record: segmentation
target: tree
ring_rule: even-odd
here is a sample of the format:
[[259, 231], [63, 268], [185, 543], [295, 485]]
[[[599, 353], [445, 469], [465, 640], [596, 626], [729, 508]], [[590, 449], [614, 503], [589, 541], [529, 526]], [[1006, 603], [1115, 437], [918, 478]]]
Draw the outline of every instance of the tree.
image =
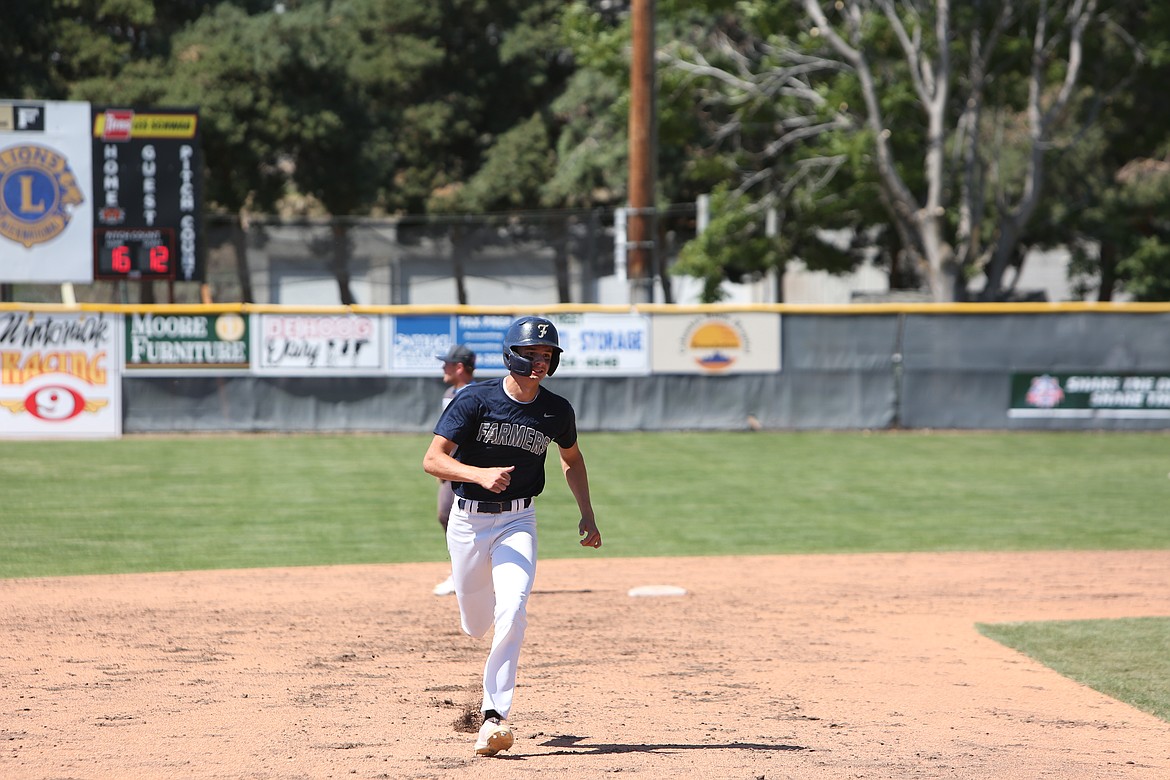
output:
[[[764, 198], [781, 214], [775, 239], [784, 247], [781, 263], [802, 244], [806, 253], [825, 244], [808, 240], [808, 224], [842, 228], [854, 237], [846, 256], [821, 253], [827, 268], [846, 268], [868, 248], [889, 267], [892, 288], [927, 281], [936, 299], [965, 299], [981, 280], [983, 298], [1012, 296], [1027, 245], [1067, 241], [1071, 224], [1051, 222], [1062, 213], [1062, 198], [1044, 199], [1050, 168], [1058, 168], [1059, 185], [1077, 186], [1063, 162], [1071, 157], [1093, 167], [1092, 128], [1106, 121], [1132, 79], [1133, 63], [1141, 56], [1124, 31], [1136, 25], [1131, 3], [1094, 17], [1092, 3], [1051, 3], [1014, 13], [1012, 3], [982, 2], [951, 9], [947, 2], [834, 2], [839, 12], [821, 11], [822, 4], [801, 0], [807, 15], [802, 19], [780, 4], [736, 3], [736, 15], [712, 16], [699, 35], [679, 35], [667, 54], [668, 72], [692, 74], [689, 89], [718, 151], [700, 158], [710, 169], [725, 161], [725, 177], [753, 197], [740, 202], [761, 214]], [[743, 241], [734, 231], [726, 236], [729, 249]], [[1100, 29], [1085, 31], [1091, 17]], [[800, 174], [818, 173], [802, 184]]]
[[351, 287], [349, 227], [353, 216], [370, 213], [377, 206], [379, 195], [396, 166], [392, 140], [395, 128], [394, 104], [381, 99], [405, 67], [407, 77], [438, 58], [433, 45], [417, 41], [412, 26], [429, 21], [434, 15], [425, 7], [411, 9], [401, 3], [388, 4], [370, 0], [305, 3], [301, 8], [268, 17], [269, 34], [281, 43], [272, 72], [272, 85], [286, 122], [279, 134], [280, 150], [289, 171], [289, 182], [297, 193], [311, 197], [330, 215], [330, 240], [322, 253], [327, 259], [326, 266], [337, 281], [341, 305], [357, 303]]
[[1170, 109], [1163, 97], [1170, 72], [1170, 9], [1160, 4], [1125, 2], [1115, 4], [1109, 11], [1116, 28], [1134, 31], [1133, 39], [1115, 41], [1130, 57], [1094, 52], [1087, 58], [1101, 74], [1093, 77], [1100, 82], [1116, 78], [1108, 71], [1133, 56], [1138, 64], [1129, 69], [1125, 89], [1108, 94], [1108, 112], [1103, 112], [1091, 131], [1083, 134], [1075, 153], [1062, 156], [1053, 167], [1053, 197], [1036, 218], [1043, 243], [1068, 247], [1073, 251], [1070, 273], [1076, 292], [1083, 297], [1095, 294], [1098, 300], [1111, 301], [1116, 293], [1127, 293], [1141, 300], [1167, 300], [1164, 278], [1167, 272], [1158, 244], [1168, 242], [1162, 214], [1167, 208], [1166, 161], [1170, 156]]
[[43, 0], [15, 0], [5, 5], [4, 23], [0, 25], [0, 96], [15, 99], [61, 99], [66, 91], [55, 76], [50, 55], [52, 35], [51, 17], [53, 6]]
[[[679, 116], [685, 111], [698, 118], [690, 129], [687, 165], [691, 187], [714, 188], [711, 222], [705, 232], [685, 247], [674, 272], [704, 278], [704, 301], [720, 298], [719, 275], [735, 283], [776, 271], [778, 300], [783, 300], [783, 271], [790, 260], [799, 257], [811, 268], [839, 272], [854, 267], [864, 256], [859, 247], [875, 212], [871, 175], [858, 163], [861, 146], [832, 133], [848, 127], [826, 87], [832, 74], [842, 69], [840, 63], [803, 50], [791, 6], [761, 2], [694, 6], [676, 2], [668, 42], [661, 51], [664, 102]], [[853, 235], [845, 251], [827, 235], [835, 228]]]
[[[510, 212], [577, 205], [562, 197], [548, 184], [555, 179], [557, 154], [554, 144], [563, 123], [558, 102], [574, 66], [557, 24], [561, 14], [561, 0], [543, 0], [497, 7], [488, 25], [491, 35], [477, 57], [462, 56], [443, 66], [444, 74], [451, 67], [459, 77], [459, 90], [474, 88], [477, 97], [468, 104], [482, 106], [483, 118], [470, 117], [479, 131], [472, 146], [466, 147], [461, 157], [462, 175], [446, 174], [446, 181], [436, 180], [425, 205], [427, 211], [440, 214], [473, 213], [494, 215], [487, 218], [512, 231], [519, 227], [506, 216]], [[554, 241], [561, 301], [569, 302], [567, 228]], [[453, 244], [458, 301], [466, 303], [463, 269], [466, 232], [456, 221]]]
[[1146, 158], [1133, 160], [1116, 173], [1115, 181], [1103, 189], [1091, 208], [1083, 210], [1080, 230], [1075, 234], [1073, 274], [1085, 294], [1096, 280], [1101, 300], [1108, 300], [1115, 286], [1123, 289], [1138, 301], [1170, 301], [1170, 219], [1167, 215], [1167, 206], [1170, 202], [1170, 161]]
[[[555, 37], [553, 26], [559, 12], [559, 0], [505, 0], [489, 3], [478, 0], [455, 0], [434, 6], [434, 12], [414, 33], [433, 46], [438, 58], [408, 78], [387, 80], [384, 98], [399, 112], [393, 149], [400, 162], [392, 183], [383, 194], [387, 210], [401, 212], [453, 212], [464, 208], [456, 195], [483, 166], [487, 153], [498, 143], [509, 146], [517, 136], [504, 137], [509, 131], [540, 116], [561, 89], [571, 67]], [[490, 171], [479, 178], [477, 199], [495, 200], [497, 194], [513, 187]], [[503, 199], [536, 207], [531, 191], [518, 198], [512, 193]], [[402, 0], [403, 8], [419, 5]]]
[[[1086, 39], [1100, 39], [1121, 33], [1098, 13], [1096, 0], [1045, 0], [1019, 8], [1009, 2], [981, 2], [953, 10], [949, 1], [840, 0], [831, 20], [819, 1], [803, 0], [815, 36], [848, 67], [859, 88], [863, 108], [850, 115], [870, 139], [884, 199], [908, 255], [923, 268], [934, 300], [965, 299], [970, 278], [983, 274], [982, 300], [1001, 298], [1006, 269], [1021, 262], [1019, 243], [1044, 194], [1046, 167], [1053, 151], [1072, 143], [1092, 120], [1091, 101], [1075, 101], [1082, 84]], [[892, 139], [902, 130], [888, 118], [889, 95], [901, 82], [897, 75], [911, 83], [924, 130], [923, 152], [914, 159], [897, 156]], [[922, 170], [922, 186], [912, 187], [905, 172], [913, 166]], [[1068, 110], [1074, 106], [1087, 109], [1077, 116]]]
[[[317, 198], [333, 216], [384, 212], [453, 210], [461, 201], [451, 196], [464, 190], [477, 171], [483, 170], [465, 201], [482, 208], [502, 199], [510, 208], [536, 204], [533, 182], [509, 178], [527, 173], [530, 161], [540, 168], [540, 112], [559, 88], [566, 66], [559, 62], [549, 27], [558, 7], [552, 0], [485, 3], [480, 0], [458, 0], [442, 4], [421, 4], [399, 0], [344, 0], [309, 4], [289, 18], [296, 20], [295, 52], [288, 75], [297, 88], [290, 96], [298, 121], [292, 141], [293, 181], [300, 190]], [[345, 221], [334, 219], [333, 269], [341, 284], [345, 270]], [[522, 152], [523, 171], [507, 170], [504, 163], [516, 159], [516, 138], [537, 138], [538, 148]], [[349, 299], [342, 283], [343, 303]]]
[[[176, 36], [194, 20], [224, 5], [252, 8], [270, 4], [260, 0], [124, 0], [119, 2], [81, 3], [74, 0], [17, 0], [5, 6], [5, 23], [0, 26], [0, 94], [32, 99], [67, 99], [128, 106], [172, 104], [172, 44]], [[143, 285], [143, 295], [149, 295], [153, 286]], [[196, 101], [183, 101], [184, 105], [197, 105]]]
[[232, 238], [242, 299], [253, 301], [245, 238], [252, 213], [272, 213], [287, 187], [287, 135], [293, 112], [284, 97], [279, 72], [285, 55], [281, 38], [273, 33], [273, 14], [250, 14], [235, 5], [223, 4], [207, 13], [175, 37], [162, 101], [199, 107], [205, 166], [205, 199], [210, 209], [222, 209], [233, 216]]

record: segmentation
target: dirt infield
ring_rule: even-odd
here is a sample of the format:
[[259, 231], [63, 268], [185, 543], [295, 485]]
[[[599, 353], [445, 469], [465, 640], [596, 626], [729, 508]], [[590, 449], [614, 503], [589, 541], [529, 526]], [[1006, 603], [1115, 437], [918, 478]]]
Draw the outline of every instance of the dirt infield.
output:
[[[1170, 778], [1170, 724], [1087, 689], [976, 633], [975, 622], [1170, 615], [1170, 552], [886, 555], [541, 561], [513, 716], [517, 745], [499, 758], [472, 758], [472, 736], [454, 728], [466, 705], [476, 704], [485, 643], [459, 634], [454, 597], [434, 597], [429, 590], [446, 572], [440, 563], [0, 581], [1, 776], [5, 778], [594, 778], [1062, 778]], [[663, 584], [683, 586], [686, 596], [631, 598], [631, 587]]]

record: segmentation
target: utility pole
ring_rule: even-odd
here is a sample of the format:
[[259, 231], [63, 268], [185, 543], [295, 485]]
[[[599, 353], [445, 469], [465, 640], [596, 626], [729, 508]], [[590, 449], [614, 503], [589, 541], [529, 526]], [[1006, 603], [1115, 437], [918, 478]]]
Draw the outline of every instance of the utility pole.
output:
[[627, 264], [631, 304], [652, 302], [656, 227], [655, 210], [656, 127], [655, 108], [655, 0], [632, 0], [631, 12], [632, 32], [632, 45], [630, 79], [630, 105], [628, 123], [629, 142]]

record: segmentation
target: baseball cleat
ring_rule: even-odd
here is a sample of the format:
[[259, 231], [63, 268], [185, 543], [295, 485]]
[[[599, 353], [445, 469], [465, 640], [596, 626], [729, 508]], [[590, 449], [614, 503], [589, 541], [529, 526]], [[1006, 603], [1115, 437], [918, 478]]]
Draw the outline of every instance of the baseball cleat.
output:
[[500, 752], [511, 748], [514, 743], [514, 736], [511, 728], [493, 717], [484, 722], [479, 732], [475, 747], [475, 754], [481, 756], [493, 756]]
[[449, 575], [444, 581], [435, 586], [432, 592], [434, 595], [439, 596], [451, 595], [455, 593], [455, 588], [452, 575]]

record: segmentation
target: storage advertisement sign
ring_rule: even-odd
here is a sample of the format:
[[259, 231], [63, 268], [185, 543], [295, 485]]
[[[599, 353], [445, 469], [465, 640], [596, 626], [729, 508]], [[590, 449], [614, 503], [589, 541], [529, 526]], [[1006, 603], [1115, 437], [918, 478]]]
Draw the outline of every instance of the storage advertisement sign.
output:
[[[508, 327], [519, 315], [426, 315], [393, 317], [391, 327], [391, 373], [397, 375], [440, 375], [441, 367], [435, 356], [446, 353], [454, 344], [464, 344], [477, 354], [476, 378], [506, 373], [503, 361], [504, 340]], [[650, 350], [649, 319], [646, 315], [634, 314], [581, 313], [546, 315], [557, 329], [562, 352], [556, 376], [647, 375], [650, 369]]]
[[648, 315], [633, 314], [581, 313], [553, 315], [548, 317], [557, 327], [563, 352], [556, 376], [615, 376], [648, 375], [650, 371], [650, 329]]

